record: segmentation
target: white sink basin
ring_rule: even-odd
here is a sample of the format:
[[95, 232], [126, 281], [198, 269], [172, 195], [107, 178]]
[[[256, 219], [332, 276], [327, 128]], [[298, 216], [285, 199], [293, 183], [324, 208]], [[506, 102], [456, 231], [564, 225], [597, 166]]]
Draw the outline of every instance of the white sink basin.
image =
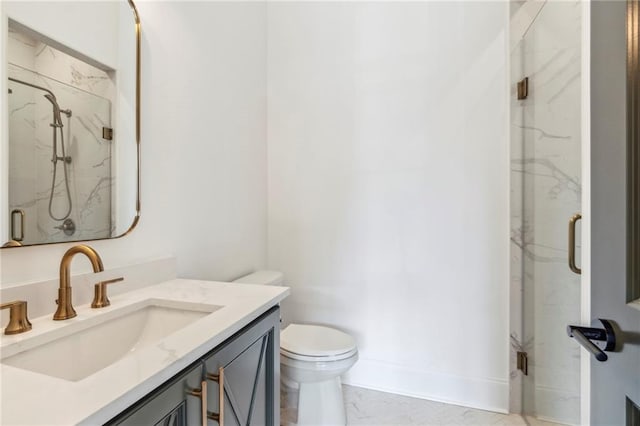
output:
[[64, 328], [63, 336], [50, 340], [43, 336], [43, 342], [34, 347], [2, 359], [3, 364], [70, 381], [79, 381], [112, 364], [134, 352], [150, 346], [177, 331], [221, 308], [221, 306], [153, 299], [148, 301], [105, 313], [101, 315], [71, 324]]

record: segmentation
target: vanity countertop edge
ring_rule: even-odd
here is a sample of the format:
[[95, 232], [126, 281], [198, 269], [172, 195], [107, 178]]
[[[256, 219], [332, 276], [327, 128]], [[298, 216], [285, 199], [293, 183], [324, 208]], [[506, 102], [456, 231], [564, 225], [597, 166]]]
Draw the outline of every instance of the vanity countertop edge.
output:
[[[80, 381], [72, 382], [6, 365], [0, 363], [0, 423], [9, 425], [102, 424], [115, 416], [232, 336], [289, 295], [289, 288], [283, 287], [182, 279], [175, 279], [112, 297], [110, 307], [92, 310], [86, 305], [78, 307], [78, 317], [64, 321], [52, 321], [50, 317], [43, 317], [32, 320], [35, 333], [47, 333], [63, 327], [72, 321], [76, 322], [143, 301], [153, 299], [214, 304], [221, 308], [157, 343], [132, 354]], [[0, 342], [0, 349], [30, 341], [29, 333], [15, 336], [3, 336]]]

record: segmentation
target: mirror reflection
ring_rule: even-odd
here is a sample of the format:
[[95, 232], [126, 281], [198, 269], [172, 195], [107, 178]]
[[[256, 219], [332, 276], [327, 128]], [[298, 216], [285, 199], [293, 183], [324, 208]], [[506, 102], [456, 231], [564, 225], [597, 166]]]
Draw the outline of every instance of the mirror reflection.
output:
[[[9, 215], [2, 230], [5, 246], [13, 246], [110, 238], [126, 233], [137, 216], [137, 144], [135, 130], [135, 115], [136, 37], [133, 11], [128, 3], [65, 4], [64, 8], [54, 2], [43, 8], [29, 7], [29, 2], [6, 2], [9, 18], [7, 45], [7, 112], [8, 136], [3, 143], [3, 152], [7, 152], [8, 164], [3, 185], [7, 190], [2, 199], [6, 206], [3, 213]], [[59, 13], [69, 7], [78, 7], [77, 12], [89, 18], [96, 13], [107, 12], [106, 21], [111, 21], [112, 28], [105, 27], [95, 46], [80, 43], [83, 36], [81, 27], [74, 31], [60, 27], [60, 33], [53, 34], [57, 28], [39, 24], [42, 19], [33, 14]]]

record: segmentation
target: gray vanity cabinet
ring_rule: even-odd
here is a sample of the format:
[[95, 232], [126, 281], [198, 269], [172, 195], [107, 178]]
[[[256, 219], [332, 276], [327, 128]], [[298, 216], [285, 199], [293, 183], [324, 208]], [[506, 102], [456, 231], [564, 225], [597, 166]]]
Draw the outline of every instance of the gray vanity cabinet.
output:
[[[277, 348], [279, 348], [278, 335], [279, 314], [275, 311], [268, 320], [235, 337], [227, 344], [204, 359], [205, 367], [209, 377], [216, 375], [219, 379], [211, 381], [208, 390], [208, 410], [217, 414], [220, 413], [220, 391], [224, 386], [223, 420], [225, 426], [275, 426], [279, 425], [279, 361]], [[221, 381], [219, 377], [225, 377]]]
[[202, 366], [192, 366], [164, 384], [132, 407], [124, 412], [113, 421], [107, 424], [139, 426], [146, 425], [171, 426], [184, 426], [192, 424], [201, 424], [191, 419], [199, 419], [201, 415], [201, 406], [198, 398], [187, 394], [188, 390], [196, 389], [201, 386]]
[[[107, 423], [111, 425], [139, 426], [143, 425], [176, 426], [202, 425], [202, 409], [205, 408], [209, 414], [207, 424], [214, 425], [218, 423], [217, 414], [222, 413], [222, 425], [227, 426], [279, 426], [279, 309], [274, 307], [219, 346], [211, 350], [187, 368]], [[207, 403], [203, 408], [200, 397], [190, 394], [194, 390], [202, 390], [202, 381], [206, 382]], [[220, 392], [224, 388], [224, 402], [220, 408]]]

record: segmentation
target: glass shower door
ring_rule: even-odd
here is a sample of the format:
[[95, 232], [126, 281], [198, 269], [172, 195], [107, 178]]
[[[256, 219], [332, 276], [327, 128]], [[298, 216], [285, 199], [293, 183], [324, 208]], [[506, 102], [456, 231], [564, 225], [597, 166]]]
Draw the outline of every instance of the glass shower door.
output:
[[[112, 236], [112, 192], [113, 182], [111, 141], [104, 139], [102, 132], [104, 127], [111, 128], [111, 102], [104, 98], [23, 68], [9, 64], [10, 75], [8, 100], [9, 118], [9, 212], [21, 212], [22, 220], [16, 220], [10, 239], [23, 234], [22, 244], [103, 238]], [[48, 93], [43, 88], [54, 94], [61, 109], [69, 112], [61, 114], [62, 127], [56, 129], [55, 140], [52, 134], [53, 112], [52, 104], [44, 95]], [[67, 233], [61, 228], [66, 219], [72, 220], [75, 227], [72, 235]], [[53, 163], [54, 139], [59, 160]], [[62, 155], [63, 141], [66, 160], [63, 164]], [[17, 219], [19, 214], [12, 214]]]
[[568, 268], [568, 220], [581, 209], [581, 3], [547, 1], [537, 15], [512, 53], [512, 81], [528, 78], [528, 94], [525, 99], [512, 99], [512, 290], [517, 294], [512, 299], [512, 346], [515, 357], [520, 351], [522, 363], [528, 363], [527, 375], [517, 370], [512, 371], [512, 388], [519, 386], [512, 395], [512, 408], [519, 406], [522, 413], [558, 423], [578, 424], [580, 420], [580, 347], [567, 337], [565, 330], [567, 324], [580, 323], [581, 303], [580, 276]]

